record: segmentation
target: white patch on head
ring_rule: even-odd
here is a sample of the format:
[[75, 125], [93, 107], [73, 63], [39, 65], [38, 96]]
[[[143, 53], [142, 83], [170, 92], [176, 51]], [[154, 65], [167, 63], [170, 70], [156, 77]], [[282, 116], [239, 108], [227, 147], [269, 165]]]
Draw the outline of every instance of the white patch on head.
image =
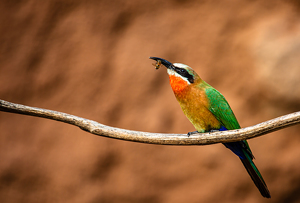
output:
[[[175, 71], [171, 69], [167, 68], [167, 72], [169, 75], [173, 75], [177, 77], [179, 77], [185, 81], [190, 85], [191, 84], [188, 80], [188, 79], [182, 76]], [[188, 67], [187, 65], [179, 63], [174, 63], [173, 65], [179, 68], [184, 68]]]
[[183, 69], [189, 68], [189, 66], [184, 64], [178, 63], [174, 63], [173, 65], [179, 68], [185, 68]]

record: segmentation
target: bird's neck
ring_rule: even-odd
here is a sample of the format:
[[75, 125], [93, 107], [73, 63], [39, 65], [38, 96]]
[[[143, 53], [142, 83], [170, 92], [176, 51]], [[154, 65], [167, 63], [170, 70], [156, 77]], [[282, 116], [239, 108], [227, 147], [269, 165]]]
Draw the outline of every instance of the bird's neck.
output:
[[175, 95], [178, 99], [187, 97], [189, 94], [193, 92], [193, 89], [199, 89], [199, 87], [201, 87], [200, 89], [205, 88], [205, 84], [206, 84], [201, 78], [197, 78], [192, 84], [181, 78], [174, 75], [169, 75], [170, 83], [170, 84]]
[[178, 77], [174, 75], [169, 75], [170, 83], [171, 86], [175, 94], [181, 94], [185, 92], [189, 89], [189, 85], [191, 85], [186, 81], [180, 77]]

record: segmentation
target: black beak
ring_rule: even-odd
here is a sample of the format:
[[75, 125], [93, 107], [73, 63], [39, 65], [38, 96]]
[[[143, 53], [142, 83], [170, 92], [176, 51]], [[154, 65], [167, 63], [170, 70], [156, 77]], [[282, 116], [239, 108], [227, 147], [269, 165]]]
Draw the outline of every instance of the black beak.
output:
[[149, 58], [157, 61], [160, 60], [162, 64], [163, 65], [167, 68], [172, 69], [174, 69], [173, 66], [174, 65], [170, 62], [164, 59], [156, 57], [149, 57]]

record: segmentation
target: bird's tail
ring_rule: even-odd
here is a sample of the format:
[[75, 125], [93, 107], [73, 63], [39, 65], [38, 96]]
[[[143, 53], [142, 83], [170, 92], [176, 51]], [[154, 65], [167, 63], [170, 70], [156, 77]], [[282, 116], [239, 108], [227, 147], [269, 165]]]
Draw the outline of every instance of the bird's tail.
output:
[[245, 159], [240, 158], [240, 159], [242, 162], [248, 173], [263, 197], [270, 198], [271, 198], [271, 196], [266, 184], [264, 181], [262, 176], [252, 160], [252, 158], [246, 153], [245, 152], [246, 158], [247, 159], [243, 158]]

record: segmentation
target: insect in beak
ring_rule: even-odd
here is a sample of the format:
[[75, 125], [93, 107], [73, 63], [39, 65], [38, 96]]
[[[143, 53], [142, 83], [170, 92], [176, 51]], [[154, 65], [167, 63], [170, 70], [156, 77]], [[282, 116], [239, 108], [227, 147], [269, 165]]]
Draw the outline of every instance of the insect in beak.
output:
[[156, 70], [159, 69], [162, 64], [161, 60], [157, 60], [155, 64], [154, 63], [151, 65], [155, 66]]

